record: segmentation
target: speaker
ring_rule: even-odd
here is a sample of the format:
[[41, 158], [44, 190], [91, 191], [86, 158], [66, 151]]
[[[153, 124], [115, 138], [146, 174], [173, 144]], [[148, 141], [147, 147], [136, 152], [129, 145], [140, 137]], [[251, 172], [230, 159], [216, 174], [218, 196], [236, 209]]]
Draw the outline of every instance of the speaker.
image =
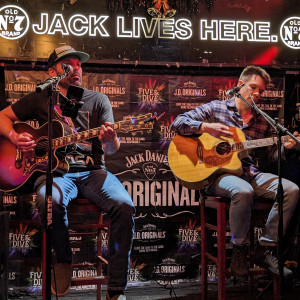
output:
[[9, 243], [8, 239], [9, 235], [9, 212], [0, 212], [0, 229], [1, 227], [0, 234], [0, 300], [7, 300], [8, 298], [8, 261]]

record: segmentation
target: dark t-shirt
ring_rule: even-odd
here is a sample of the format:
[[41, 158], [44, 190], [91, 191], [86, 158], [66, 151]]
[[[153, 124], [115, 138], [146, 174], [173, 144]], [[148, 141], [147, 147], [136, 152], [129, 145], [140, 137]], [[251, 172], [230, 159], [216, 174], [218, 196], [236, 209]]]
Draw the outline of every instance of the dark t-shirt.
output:
[[[108, 97], [101, 93], [89, 90], [85, 89], [82, 98], [83, 106], [79, 110], [76, 119], [72, 119], [76, 131], [78, 132], [99, 127], [106, 122], [114, 122], [112, 110]], [[96, 169], [100, 168], [105, 169], [102, 145], [98, 139], [98, 136], [77, 145], [77, 147], [68, 147], [66, 158], [70, 166], [70, 172], [75, 172]], [[48, 121], [48, 104], [47, 90], [40, 93], [33, 92], [26, 95], [11, 106], [18, 119], [22, 121], [34, 120], [38, 121], [40, 127]], [[55, 118], [59, 119], [59, 114], [54, 113]]]

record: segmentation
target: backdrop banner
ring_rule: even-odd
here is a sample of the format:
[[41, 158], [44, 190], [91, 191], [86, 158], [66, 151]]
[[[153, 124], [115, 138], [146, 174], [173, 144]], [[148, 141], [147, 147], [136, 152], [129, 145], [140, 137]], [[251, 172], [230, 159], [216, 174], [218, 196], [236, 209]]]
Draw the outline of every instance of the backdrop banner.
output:
[[[236, 85], [238, 78], [219, 76], [156, 75], [111, 74], [85, 73], [83, 80], [84, 87], [107, 94], [113, 107], [115, 122], [146, 113], [157, 114], [158, 119], [153, 126], [145, 126], [136, 131], [119, 130], [118, 134], [121, 142], [121, 148], [115, 155], [105, 157], [108, 170], [117, 176], [130, 195], [136, 208], [136, 225], [128, 279], [130, 284], [139, 285], [154, 279], [158, 284], [177, 283], [186, 280], [198, 280], [200, 275], [200, 198], [199, 191], [187, 189], [179, 184], [169, 167], [167, 153], [168, 147], [175, 134], [170, 129], [171, 122], [179, 114], [215, 99], [226, 100], [225, 92]], [[40, 289], [42, 283], [40, 266], [41, 238], [38, 215], [35, 206], [35, 195], [22, 195], [4, 194], [3, 199], [4, 210], [10, 210], [11, 220], [9, 239], [10, 247], [9, 286], [26, 286], [31, 290]], [[5, 90], [7, 104], [13, 103], [27, 93], [35, 90], [36, 84], [47, 78], [47, 72], [5, 70]], [[278, 116], [282, 121], [284, 113], [284, 77], [274, 77], [271, 84], [267, 88], [258, 104], [262, 109], [273, 117]], [[95, 241], [83, 237], [72, 241], [73, 257], [75, 262], [94, 261]], [[212, 251], [216, 251], [216, 233], [212, 232], [209, 245]], [[210, 280], [216, 280], [216, 267], [212, 263], [209, 267]], [[107, 257], [107, 236], [103, 234], [103, 255]], [[83, 276], [85, 271], [78, 269], [73, 275], [77, 277]], [[228, 235], [228, 249], [230, 249], [230, 235]], [[33, 121], [34, 126], [40, 125]], [[87, 214], [86, 219], [91, 218]], [[96, 271], [91, 269], [91, 273]]]

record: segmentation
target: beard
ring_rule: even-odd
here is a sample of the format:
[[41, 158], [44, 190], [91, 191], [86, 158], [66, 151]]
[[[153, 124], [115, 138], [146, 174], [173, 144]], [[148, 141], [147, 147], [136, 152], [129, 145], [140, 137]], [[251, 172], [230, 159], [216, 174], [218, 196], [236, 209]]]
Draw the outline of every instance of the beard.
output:
[[59, 85], [66, 89], [71, 85], [80, 86], [82, 85], [82, 75], [77, 72], [73, 72], [59, 82]]

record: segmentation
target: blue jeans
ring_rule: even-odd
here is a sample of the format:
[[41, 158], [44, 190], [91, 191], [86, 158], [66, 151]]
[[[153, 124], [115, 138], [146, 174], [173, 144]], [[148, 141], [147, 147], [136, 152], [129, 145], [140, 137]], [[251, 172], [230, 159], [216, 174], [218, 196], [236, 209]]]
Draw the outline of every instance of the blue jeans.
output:
[[[260, 238], [260, 244], [264, 246], [275, 246], [278, 239], [278, 203], [275, 202], [277, 190], [278, 180], [278, 176], [268, 173], [259, 173], [249, 182], [237, 176], [225, 174], [218, 177], [212, 185], [207, 188], [206, 192], [210, 195], [226, 197], [231, 199], [229, 214], [230, 229], [233, 243], [239, 245], [249, 244], [248, 233], [250, 226], [251, 213], [253, 204], [253, 199], [260, 197], [268, 199], [274, 203], [269, 215], [262, 235]], [[299, 189], [297, 185], [290, 181], [282, 178], [284, 199], [283, 200], [283, 231], [285, 232], [298, 202], [299, 194]]]
[[[73, 173], [68, 173], [61, 177], [56, 177], [53, 179], [52, 198], [52, 244], [55, 251], [58, 262], [72, 262], [72, 254], [69, 240], [67, 210], [69, 202], [80, 194], [81, 197], [86, 198], [98, 205], [103, 212], [107, 213], [110, 219], [109, 254], [108, 289], [113, 290], [123, 290], [126, 288], [128, 271], [134, 228], [134, 217], [135, 209], [131, 198], [120, 182], [114, 175], [107, 171], [101, 170], [93, 170], [93, 171]], [[46, 176], [43, 175], [37, 179], [35, 186], [37, 194], [37, 206], [41, 217], [45, 212]]]

